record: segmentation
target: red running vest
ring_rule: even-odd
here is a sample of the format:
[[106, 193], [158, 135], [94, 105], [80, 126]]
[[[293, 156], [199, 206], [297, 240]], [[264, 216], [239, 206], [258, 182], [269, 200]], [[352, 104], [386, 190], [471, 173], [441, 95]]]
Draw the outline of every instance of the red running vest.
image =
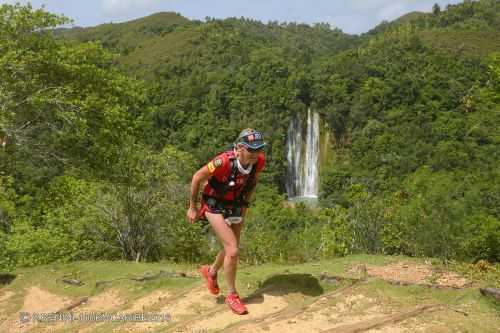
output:
[[[207, 167], [212, 177], [215, 177], [219, 182], [226, 183], [228, 182], [232, 171], [232, 159], [235, 159], [235, 152], [231, 150], [218, 155], [207, 164]], [[205, 195], [228, 201], [234, 201], [239, 195], [251, 173], [244, 175], [238, 171], [236, 175], [235, 185], [231, 187], [229, 191], [225, 194], [223, 198], [217, 198], [217, 192], [209, 184], [208, 179], [205, 183], [203, 193]], [[258, 155], [258, 162], [252, 166], [256, 168], [255, 177], [264, 169], [265, 163], [265, 156], [263, 152]]]

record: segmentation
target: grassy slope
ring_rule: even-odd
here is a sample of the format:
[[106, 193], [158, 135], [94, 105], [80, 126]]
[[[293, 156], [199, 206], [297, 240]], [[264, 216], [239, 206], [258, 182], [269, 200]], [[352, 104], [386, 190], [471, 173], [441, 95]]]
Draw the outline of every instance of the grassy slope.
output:
[[122, 23], [110, 23], [88, 28], [83, 28], [61, 29], [57, 31], [65, 38], [80, 40], [84, 42], [89, 41], [100, 41], [107, 47], [122, 54], [127, 54], [133, 50], [146, 39], [165, 35], [177, 29], [179, 26], [188, 25], [190, 21], [178, 14], [169, 12], [161, 12], [142, 18]]
[[469, 56], [482, 58], [488, 56], [491, 52], [500, 52], [500, 31], [498, 30], [490, 29], [482, 31], [477, 31], [459, 30], [453, 31], [442, 29], [422, 31], [421, 36], [423, 42], [433, 48], [452, 54], [460, 55], [461, 54]]
[[[418, 26], [417, 33], [426, 46], [457, 56], [476, 57], [483, 58], [494, 52], [500, 52], [500, 27], [498, 24], [500, 17], [497, 13], [489, 13], [491, 17], [496, 17], [496, 21], [491, 18], [489, 23], [476, 17], [469, 17], [456, 22], [448, 26], [442, 27], [435, 22], [439, 19], [430, 13], [418, 12], [410, 12], [390, 22], [384, 22], [367, 33], [364, 37], [368, 40], [370, 36], [376, 35], [385, 31], [409, 24]], [[453, 5], [452, 11], [459, 7], [466, 6], [463, 4]], [[441, 17], [448, 15], [446, 11], [442, 11]], [[489, 11], [493, 11], [498, 7], [493, 7]], [[482, 26], [478, 26], [481, 22]]]
[[[121, 54], [117, 61], [130, 74], [153, 80], [161, 69], [172, 60], [176, 62], [198, 58], [197, 52], [206, 52], [205, 46], [207, 34], [217, 34], [222, 31], [229, 36], [234, 33], [241, 34], [246, 42], [258, 45], [270, 44], [276, 46], [284, 46], [288, 44], [301, 43], [301, 38], [306, 38], [309, 42], [314, 39], [312, 51], [318, 54], [331, 56], [339, 51], [358, 46], [361, 41], [367, 42], [373, 37], [387, 30], [423, 19], [430, 14], [413, 12], [404, 15], [398, 19], [375, 28], [360, 39], [337, 32], [323, 33], [315, 32], [311, 29], [305, 30], [299, 25], [285, 29], [276, 26], [272, 27], [253, 21], [226, 20], [222, 28], [213, 23], [192, 22], [178, 14], [172, 13], [159, 13], [132, 21], [116, 24], [105, 24], [86, 29], [76, 28], [63, 31], [64, 36], [82, 41], [99, 40], [107, 47]], [[492, 26], [486, 29], [463, 28], [467, 21], [458, 25], [442, 28], [434, 27], [418, 28], [418, 34], [426, 46], [455, 56], [478, 57], [483, 58], [492, 52], [500, 51], [500, 27]]]
[[133, 21], [116, 24], [105, 24], [89, 28], [77, 28], [60, 30], [62, 37], [84, 41], [101, 41], [104, 46], [120, 54], [117, 61], [129, 74], [148, 79], [152, 79], [162, 67], [170, 61], [179, 62], [185, 59], [189, 62], [199, 57], [199, 52], [205, 52], [218, 43], [223, 43], [236, 36], [246, 43], [245, 50], [255, 47], [274, 46], [294, 49], [308, 47], [312, 56], [319, 54], [325, 54], [332, 55], [338, 52], [358, 45], [357, 37], [345, 34], [338, 30], [330, 30], [326, 28], [315, 28], [302, 24], [292, 25], [267, 25], [257, 21], [230, 18], [222, 21], [213, 21], [206, 23], [192, 22], [177, 14], [169, 13], [159, 13]]
[[[474, 277], [473, 286], [462, 290], [444, 289], [436, 289], [420, 286], [396, 286], [380, 280], [372, 278], [355, 286], [348, 294], [330, 299], [324, 307], [332, 307], [349, 304], [349, 297], [361, 295], [369, 301], [344, 309], [343, 318], [359, 315], [373, 306], [380, 307], [381, 314], [395, 312], [414, 307], [420, 304], [443, 304], [447, 306], [447, 310], [423, 314], [417, 317], [417, 321], [409, 321], [402, 326], [428, 325], [424, 331], [430, 331], [439, 328], [438, 332], [494, 332], [494, 327], [500, 327], [499, 305], [479, 294], [477, 286], [490, 285], [492, 281], [498, 281], [500, 270], [498, 266], [493, 268], [485, 275]], [[141, 276], [147, 273], [156, 273], [161, 270], [168, 271], [196, 272], [196, 266], [161, 263], [150, 264], [119, 262], [79, 262], [68, 264], [55, 264], [33, 268], [18, 269], [16, 280], [0, 289], [0, 296], [9, 291], [16, 293], [8, 302], [0, 302], [0, 324], [8, 316], [14, 316], [21, 309], [27, 288], [31, 286], [38, 286], [55, 294], [68, 296], [73, 299], [83, 296], [97, 295], [107, 290], [117, 291], [121, 297], [131, 302], [156, 290], [170, 290], [173, 294], [183, 290], [204, 287], [199, 278], [169, 278], [165, 277], [145, 282], [138, 282], [124, 279], [115, 281], [107, 285], [96, 287], [94, 283], [98, 281]], [[271, 288], [272, 294], [283, 297], [293, 308], [309, 304], [322, 295], [345, 285], [323, 283], [318, 277], [323, 272], [333, 275], [349, 277], [348, 269], [357, 264], [380, 265], [401, 261], [410, 262], [420, 262], [413, 258], [359, 255], [330, 260], [293, 265], [268, 264], [256, 266], [242, 266], [238, 278], [238, 283], [242, 296], [254, 295], [260, 290]], [[86, 283], [79, 287], [59, 282], [62, 277], [80, 279]], [[94, 328], [91, 332], [107, 332], [118, 325], [108, 323]], [[195, 307], [199, 313], [183, 318], [187, 320], [212, 309]], [[467, 317], [449, 308], [467, 312]], [[149, 308], [148, 312], [154, 312], [160, 308]], [[66, 327], [62, 332], [70, 332], [72, 328]], [[127, 307], [119, 307], [115, 311], [123, 310]], [[470, 267], [465, 269], [461, 269], [470, 272]]]
[[414, 12], [410, 12], [398, 18], [391, 22], [399, 24], [413, 21], [418, 19], [426, 15], [425, 13], [416, 11], [412, 11]]
[[179, 57], [184, 53], [186, 49], [189, 49], [193, 32], [189, 30], [185, 30], [168, 34], [164, 36], [153, 36], [143, 41], [131, 52], [128, 55], [120, 57], [118, 61], [128, 72], [137, 76], [149, 78], [152, 74], [161, 69], [162, 65], [166, 63], [170, 57]]

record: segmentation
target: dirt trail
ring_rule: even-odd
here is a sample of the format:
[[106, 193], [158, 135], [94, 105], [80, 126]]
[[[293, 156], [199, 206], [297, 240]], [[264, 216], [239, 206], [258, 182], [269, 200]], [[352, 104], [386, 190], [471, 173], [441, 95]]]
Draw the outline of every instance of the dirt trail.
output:
[[23, 305], [19, 312], [17, 312], [9, 316], [4, 322], [0, 324], [0, 333], [24, 333], [40, 325], [30, 317], [26, 316], [22, 322], [20, 319], [20, 313], [26, 313], [31, 315], [34, 313], [42, 313], [55, 312], [71, 303], [71, 299], [55, 295], [37, 286], [33, 286], [27, 290]]
[[5, 293], [0, 294], [0, 303], [2, 303], [6, 301], [15, 294], [13, 293], [15, 292], [10, 291], [6, 291]]
[[[118, 291], [110, 289], [92, 297], [84, 304], [72, 311], [75, 315], [92, 312], [147, 313], [169, 314], [170, 320], [159, 322], [115, 323], [104, 322], [96, 323], [73, 323], [72, 332], [87, 333], [96, 331], [101, 332], [127, 333], [138, 332], [196, 332], [301, 333], [306, 332], [329, 333], [347, 333], [362, 332], [381, 333], [432, 332], [439, 328], [444, 332], [452, 332], [446, 326], [446, 320], [453, 322], [464, 320], [464, 316], [458, 312], [454, 312], [442, 304], [414, 305], [401, 306], [398, 302], [388, 302], [386, 298], [375, 295], [368, 296], [362, 292], [363, 288], [357, 288], [364, 283], [357, 281], [354, 285], [346, 285], [332, 292], [316, 296], [312, 295], [304, 295], [297, 291], [287, 292], [280, 290], [281, 286], [269, 286], [259, 290], [246, 301], [250, 313], [245, 316], [238, 316], [232, 313], [223, 302], [223, 296], [215, 297], [209, 293], [201, 282], [198, 286], [178, 292], [158, 290], [134, 300], [128, 301]], [[385, 279], [391, 282], [399, 282], [405, 284], [439, 284], [454, 288], [465, 286], [467, 282], [458, 276], [445, 272], [435, 272], [429, 267], [404, 263], [398, 263], [380, 267], [366, 267], [368, 276]], [[30, 312], [54, 312], [62, 309], [74, 300], [54, 295], [39, 287], [35, 286], [27, 289], [21, 311]], [[12, 333], [39, 332], [50, 333], [68, 330], [68, 324], [54, 324], [20, 323], [18, 313], [9, 316], [0, 326], [0, 333]], [[4, 302], [13, 296], [13, 292], [5, 292], [0, 295], [0, 314]]]
[[455, 273], [451, 272], [446, 272], [433, 269], [432, 266], [424, 264], [418, 264], [402, 262], [396, 263], [384, 266], [368, 266], [367, 269], [368, 276], [377, 277], [390, 282], [403, 285], [414, 284], [456, 289], [463, 288], [469, 284], [469, 281]]
[[228, 332], [285, 332], [289, 333], [300, 332], [320, 332], [333, 327], [340, 323], [345, 324], [354, 323], [376, 317], [382, 310], [380, 306], [376, 305], [374, 300], [367, 298], [362, 295], [350, 295], [346, 296], [339, 295], [338, 297], [344, 300], [335, 305], [331, 305], [325, 302], [319, 302], [307, 307], [302, 311], [291, 318], [286, 316], [282, 319], [271, 316], [260, 323], [255, 324], [251, 323], [235, 330], [228, 330]]
[[[250, 302], [246, 304], [249, 311], [249, 314], [244, 317], [245, 320], [254, 320], [276, 312], [287, 307], [289, 304], [283, 296], [264, 294], [262, 297], [263, 299], [256, 302]], [[235, 315], [229, 311], [220, 311], [212, 316], [203, 318], [202, 319], [187, 325], [187, 329], [195, 332], [198, 331], [208, 330], [210, 331], [226, 327], [237, 323], [243, 319], [239, 316]]]
[[190, 315], [196, 314], [197, 315], [201, 314], [217, 306], [216, 300], [208, 293], [204, 287], [198, 287], [181, 294], [165, 300], [162, 307], [155, 311], [155, 313], [168, 314], [171, 320], [163, 322], [149, 322], [129, 324], [125, 324], [115, 330], [115, 332], [148, 332], [163, 326], [168, 326], [180, 322]]

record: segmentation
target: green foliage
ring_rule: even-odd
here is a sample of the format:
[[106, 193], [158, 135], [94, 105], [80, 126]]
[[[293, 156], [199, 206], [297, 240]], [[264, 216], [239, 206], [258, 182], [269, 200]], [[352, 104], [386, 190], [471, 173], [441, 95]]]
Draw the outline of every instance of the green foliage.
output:
[[354, 253], [381, 253], [383, 249], [382, 237], [382, 232], [385, 221], [383, 215], [385, 206], [381, 200], [377, 200], [371, 197], [364, 187], [360, 184], [356, 184], [350, 187], [352, 207], [349, 210], [348, 226], [353, 235], [352, 238], [352, 248]]
[[[349, 51], [325, 62], [318, 63], [322, 85], [317, 85], [315, 95], [337, 135], [338, 153], [328, 170], [323, 171], [322, 181], [321, 204], [328, 206], [342, 206], [349, 209], [348, 223], [354, 232], [353, 251], [400, 253], [412, 255], [497, 260], [496, 246], [498, 211], [492, 203], [497, 196], [499, 155], [498, 126], [499, 121], [498, 56], [495, 52], [487, 58], [478, 59], [476, 54], [446, 54], [426, 43], [426, 33], [436, 31], [422, 25], [418, 27], [407, 22], [393, 25], [378, 33], [356, 52]], [[495, 38], [489, 39], [485, 50], [500, 50]], [[475, 2], [479, 8], [489, 8], [493, 2]], [[459, 30], [455, 28], [447, 33], [451, 35]], [[339, 101], [324, 96], [338, 96]], [[328, 82], [329, 77], [340, 83]]]
[[448, 4], [443, 11], [437, 3], [432, 6], [432, 13], [427, 13], [417, 12], [404, 15], [403, 17], [396, 20], [390, 24], [386, 22], [378, 26], [369, 32], [369, 34], [374, 34], [386, 31], [398, 26], [398, 25], [410, 23], [421, 28], [432, 28], [465, 29], [473, 29], [475, 30], [493, 28], [498, 28], [500, 21], [500, 6], [497, 0], [487, 0], [475, 1], [466, 0], [457, 4]]
[[153, 260], [166, 257], [177, 260], [181, 257], [185, 260], [199, 258], [202, 254], [202, 248], [197, 246], [201, 234], [188, 226], [184, 218], [185, 208], [183, 204], [187, 199], [186, 175], [194, 171], [192, 158], [167, 146], [163, 152], [156, 154], [139, 146], [132, 146], [123, 152], [120, 168], [122, 175], [121, 182], [86, 181], [69, 176], [55, 178], [42, 198], [37, 216], [19, 218], [13, 226], [7, 245], [7, 250], [13, 260], [19, 265], [33, 265], [47, 263], [54, 261], [68, 261], [98, 258], [112, 259], [123, 258], [129, 260]]
[[272, 261], [285, 262], [302, 262], [345, 255], [351, 252], [352, 246], [352, 234], [348, 224], [348, 215], [346, 210], [340, 207], [317, 210], [308, 207], [303, 203], [296, 203], [292, 206], [286, 205], [281, 195], [274, 189], [264, 186], [259, 186], [256, 195], [255, 205], [250, 209], [242, 238], [242, 259], [254, 264]]
[[89, 198], [95, 193], [95, 185], [67, 176], [63, 176], [54, 179], [49, 186], [47, 192], [44, 196], [40, 205], [39, 211], [32, 211], [32, 215], [19, 215], [13, 225], [6, 245], [7, 257], [18, 265], [29, 266], [48, 263], [54, 261], [63, 261], [80, 260], [102, 256], [104, 253], [98, 249], [94, 241], [89, 236], [88, 230], [92, 230], [92, 224], [95, 223], [96, 216], [89, 213], [86, 206], [89, 202]]
[[23, 221], [19, 220], [14, 226], [6, 247], [6, 251], [18, 266], [30, 266], [49, 263], [58, 260], [69, 260], [82, 259], [81, 255], [81, 245], [78, 241], [75, 235], [65, 233], [61, 228], [50, 226], [46, 228], [35, 228], [30, 225], [29, 221]]
[[433, 173], [427, 168], [423, 168], [409, 178], [405, 191], [408, 197], [394, 213], [396, 224], [403, 227], [403, 242], [407, 247], [403, 249], [403, 253], [421, 256], [425, 256], [451, 258], [460, 255], [458, 245], [464, 234], [463, 221], [468, 212], [464, 203], [465, 199], [463, 195], [464, 186], [451, 175], [445, 172]]
[[[0, 265], [7, 268], [16, 265], [33, 265], [57, 261], [68, 261], [95, 258], [141, 260], [150, 260], [163, 258], [196, 260], [203, 255], [203, 248], [197, 246], [202, 235], [186, 225], [184, 217], [189, 178], [194, 169], [193, 158], [171, 147], [164, 147], [161, 152], [152, 151], [137, 138], [147, 127], [144, 122], [147, 109], [145, 93], [142, 84], [125, 76], [112, 67], [113, 56], [96, 43], [77, 44], [55, 39], [47, 29], [65, 23], [66, 19], [29, 7], [5, 5], [1, 7], [1, 32], [0, 71], [5, 79], [0, 83], [1, 113], [0, 132], [2, 140], [2, 172], [8, 176], [2, 178], [2, 194], [0, 198], [2, 230], [0, 246], [5, 256]], [[24, 199], [18, 193], [32, 194]]]
[[11, 219], [15, 216], [16, 212], [16, 203], [18, 199], [15, 191], [13, 188], [13, 179], [10, 177], [0, 177], [0, 231], [6, 232], [10, 230]]
[[480, 1], [464, 1], [458, 4], [446, 6], [446, 10], [441, 10], [435, 3], [431, 13], [415, 12], [407, 14], [392, 22], [384, 22], [368, 32], [366, 36], [382, 34], [400, 29], [404, 25], [409, 25], [418, 30], [424, 44], [448, 54], [452, 53], [459, 57], [465, 55], [473, 57], [484, 57], [500, 48], [500, 41], [498, 30], [500, 23], [500, 7], [497, 0], [482, 0]]
[[[68, 20], [29, 6], [7, 5], [0, 6], [0, 236], [1, 268], [87, 258], [193, 261], [206, 260], [213, 249], [206, 238], [204, 225], [186, 223], [185, 212], [190, 178], [194, 170], [218, 152], [225, 150], [244, 126], [263, 130], [268, 143], [266, 167], [256, 194], [255, 206], [250, 209], [242, 241], [243, 259], [249, 262], [286, 261], [300, 262], [357, 252], [408, 254], [414, 256], [498, 260], [500, 175], [498, 171], [500, 144], [500, 54], [499, 23], [498, 1], [484, 0], [452, 5], [442, 10], [435, 6], [432, 14], [410, 13], [394, 22], [385, 23], [359, 38], [324, 25], [264, 23], [246, 19], [208, 20], [204, 23], [191, 22], [177, 14], [163, 13], [130, 22], [85, 29], [54, 29]], [[320, 207], [283, 201], [287, 166], [286, 136], [290, 115], [305, 113], [309, 107], [319, 112], [332, 130], [332, 159], [323, 164]]]
[[334, 203], [341, 206], [345, 207], [349, 207], [349, 200], [347, 196], [347, 190], [352, 180], [352, 176], [351, 171], [347, 169], [343, 169], [336, 167], [334, 168], [330, 168], [328, 171], [321, 175], [321, 186], [320, 201], [323, 206], [328, 206], [329, 203]]
[[[112, 68], [113, 56], [95, 43], [73, 44], [54, 39], [49, 28], [65, 23], [66, 19], [29, 7], [3, 5], [0, 9], [0, 74], [2, 78], [0, 85], [0, 132], [5, 136], [7, 156], [1, 163], [2, 170], [16, 175], [16, 180], [21, 182], [26, 191], [48, 182], [50, 178], [62, 173], [63, 169], [74, 168], [83, 169], [88, 168], [104, 173], [110, 170], [106, 167], [118, 161], [120, 145], [125, 144], [137, 133], [136, 119], [144, 110], [145, 95], [139, 83], [124, 76]], [[22, 165], [15, 164], [15, 160], [22, 160]]]
[[[310, 78], [306, 64], [310, 62], [313, 54], [331, 54], [347, 48], [355, 39], [325, 25], [308, 26], [293, 23], [287, 24], [270, 23], [266, 25], [259, 22], [245, 19], [233, 19], [221, 20], [209, 19], [205, 24], [187, 23], [167, 33], [153, 35], [141, 33], [142, 42], [130, 52], [123, 52], [117, 61], [130, 73], [147, 79], [151, 83], [150, 98], [156, 107], [148, 119], [150, 127], [148, 142], [158, 148], [167, 143], [193, 154], [201, 164], [205, 162], [215, 154], [225, 149], [243, 127], [254, 127], [264, 131], [269, 144], [267, 172], [262, 181], [281, 187], [285, 166], [285, 142], [288, 116], [293, 112], [303, 112], [310, 101]], [[105, 27], [115, 36], [120, 36], [119, 44], [135, 43], [132, 37], [117, 32], [124, 30], [137, 33], [136, 21], [134, 21], [118, 26]], [[80, 39], [103, 39], [92, 28], [78, 31], [67, 31], [63, 34], [71, 35], [78, 34]]]
[[72, 38], [84, 42], [99, 40], [103, 46], [112, 50], [123, 54], [127, 54], [133, 51], [147, 37], [163, 36], [189, 23], [189, 20], [176, 13], [163, 12], [151, 15], [147, 17], [124, 23], [114, 23], [104, 24], [90, 28], [59, 29], [58, 33], [67, 38]]
[[[353, 234], [353, 230], [349, 227], [347, 210], [338, 207], [336, 208], [328, 208], [321, 211], [317, 223], [318, 228], [320, 229], [319, 236], [320, 243], [318, 249], [318, 258], [329, 258], [346, 255], [352, 252], [353, 243], [352, 238]], [[311, 235], [317, 242], [318, 236], [316, 230], [312, 229]]]
[[[187, 202], [189, 175], [194, 172], [193, 161], [187, 154], [179, 152], [170, 147], [166, 147], [161, 153], [155, 153], [139, 146], [130, 146], [123, 152], [122, 159], [118, 165], [121, 177], [120, 181], [116, 182], [106, 183], [93, 199], [92, 206], [99, 211], [101, 223], [97, 230], [102, 236], [103, 242], [120, 250], [122, 257], [128, 260], [157, 259], [165, 257], [164, 248], [175, 248], [181, 241], [186, 242], [190, 235], [185, 235], [182, 240], [177, 239], [178, 233], [187, 230], [178, 224], [186, 222], [184, 217], [185, 211], [184, 203]], [[189, 244], [182, 244], [184, 248], [193, 245], [194, 241], [190, 240]], [[172, 253], [172, 259], [177, 257]], [[191, 237], [196, 236], [191, 232]]]
[[490, 215], [478, 215], [480, 214], [469, 217], [465, 223], [465, 232], [468, 236], [463, 241], [461, 245], [467, 257], [473, 258], [477, 260], [483, 259], [492, 262], [500, 262], [500, 220]]
[[241, 237], [242, 257], [245, 260], [254, 264], [266, 262], [272, 260], [286, 260], [285, 245], [289, 233], [283, 231], [287, 230], [286, 226], [295, 227], [296, 221], [292, 221], [291, 217], [294, 212], [292, 209], [283, 206], [283, 197], [274, 189], [261, 186], [258, 186], [255, 195], [256, 201], [247, 214], [245, 230]]
[[432, 12], [434, 16], [438, 16], [441, 12], [441, 8], [440, 8], [439, 4], [435, 3], [432, 8]]

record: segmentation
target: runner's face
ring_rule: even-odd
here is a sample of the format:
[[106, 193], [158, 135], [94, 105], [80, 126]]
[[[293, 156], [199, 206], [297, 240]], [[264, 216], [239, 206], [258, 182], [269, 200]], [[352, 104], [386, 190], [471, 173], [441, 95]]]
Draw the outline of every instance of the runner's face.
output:
[[258, 157], [261, 151], [253, 151], [248, 149], [243, 145], [239, 145], [239, 153], [240, 151], [239, 157], [240, 163], [244, 164], [242, 165], [254, 164], [258, 161]]

